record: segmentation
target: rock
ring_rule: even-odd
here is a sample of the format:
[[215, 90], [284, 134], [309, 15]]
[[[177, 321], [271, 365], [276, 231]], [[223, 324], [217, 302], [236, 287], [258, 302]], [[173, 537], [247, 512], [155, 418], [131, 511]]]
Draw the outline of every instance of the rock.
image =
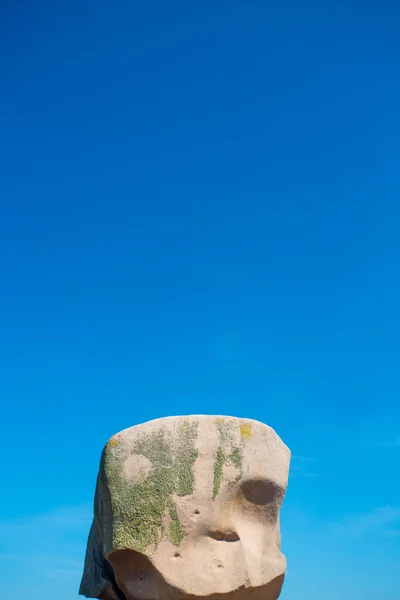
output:
[[179, 598], [186, 600], [210, 596], [216, 600], [222, 595], [231, 600], [276, 600], [280, 593], [287, 562], [280, 551], [279, 511], [286, 490], [290, 457], [290, 451], [271, 428], [257, 421], [231, 417], [189, 416], [158, 419], [125, 430], [110, 439], [103, 451], [97, 482], [93, 523], [89, 538], [80, 593], [87, 597], [105, 600], [165, 600]]

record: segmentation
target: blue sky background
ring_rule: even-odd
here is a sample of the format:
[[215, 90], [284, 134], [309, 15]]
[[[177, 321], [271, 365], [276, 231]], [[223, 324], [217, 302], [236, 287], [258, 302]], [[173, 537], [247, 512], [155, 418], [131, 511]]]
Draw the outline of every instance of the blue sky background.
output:
[[399, 419], [400, 297], [400, 169], [399, 5], [389, 1], [231, 1], [53, 2], [0, 4], [0, 187], [0, 394], [2, 410], [0, 509], [0, 567], [3, 596], [13, 600], [69, 600], [77, 596], [99, 456], [107, 437], [128, 426], [167, 414], [218, 413], [256, 418], [273, 426], [294, 453], [290, 483], [282, 514], [283, 548], [289, 564], [282, 600], [398, 600], [400, 553]]

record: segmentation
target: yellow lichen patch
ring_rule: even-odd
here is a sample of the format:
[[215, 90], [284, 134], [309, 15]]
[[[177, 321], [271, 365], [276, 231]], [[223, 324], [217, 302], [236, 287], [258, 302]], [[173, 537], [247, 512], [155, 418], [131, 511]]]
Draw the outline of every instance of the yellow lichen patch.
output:
[[214, 424], [218, 426], [219, 425], [225, 422], [225, 419], [221, 417], [218, 417], [214, 420]]
[[120, 434], [118, 434], [114, 436], [109, 440], [109, 444], [111, 447], [115, 447], [118, 441], [118, 435]]
[[251, 434], [251, 424], [249, 423], [245, 423], [241, 425], [240, 426], [240, 432], [242, 437], [246, 437], [250, 438]]

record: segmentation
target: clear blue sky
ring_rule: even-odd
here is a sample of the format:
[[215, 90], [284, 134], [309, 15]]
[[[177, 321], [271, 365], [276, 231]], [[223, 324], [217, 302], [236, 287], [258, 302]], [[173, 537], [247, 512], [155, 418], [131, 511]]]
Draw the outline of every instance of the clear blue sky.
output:
[[394, 1], [203, 1], [92, 2], [37, 2], [0, 4], [1, 219], [0, 224], [0, 396], [2, 401], [0, 563], [2, 595], [12, 600], [69, 600], [77, 596], [99, 456], [106, 438], [125, 427], [167, 414], [218, 413], [256, 418], [273, 426], [293, 451], [291, 479], [282, 514], [283, 548], [290, 561], [282, 600], [397, 600], [400, 556], [400, 381], [399, 376], [400, 342], [400, 167], [400, 9]]

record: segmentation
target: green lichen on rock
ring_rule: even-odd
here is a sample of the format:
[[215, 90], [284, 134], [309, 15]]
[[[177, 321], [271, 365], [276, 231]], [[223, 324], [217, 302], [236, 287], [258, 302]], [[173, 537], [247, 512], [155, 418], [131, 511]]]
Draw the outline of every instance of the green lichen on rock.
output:
[[[192, 493], [194, 485], [194, 463], [197, 457], [195, 445], [197, 434], [197, 423], [184, 422], [179, 425], [175, 434], [164, 429], [149, 434], [145, 434], [135, 440], [133, 447], [124, 446], [124, 441], [106, 446], [105, 455], [105, 472], [112, 508], [112, 529], [109, 533], [112, 538], [113, 550], [129, 548], [143, 553], [150, 544], [157, 545], [165, 536], [176, 546], [180, 546], [183, 536], [177, 510], [173, 500], [173, 495], [184, 496]], [[138, 481], [131, 481], [124, 473], [123, 465], [126, 459], [132, 454], [145, 456], [152, 465], [147, 476]], [[167, 526], [162, 525], [169, 522]]]
[[187, 420], [179, 427], [178, 436], [178, 443], [176, 451], [176, 457], [174, 462], [176, 474], [176, 492], [178, 496], [186, 496], [193, 494], [194, 484], [194, 471], [193, 467], [198, 455], [195, 445], [195, 440], [197, 436], [197, 423], [190, 424]]
[[172, 501], [169, 505], [170, 522], [169, 529], [169, 538], [172, 544], [179, 547], [183, 539], [183, 535], [176, 507]]
[[230, 461], [235, 465], [239, 472], [237, 478], [238, 481], [242, 476], [243, 474], [243, 454], [242, 450], [239, 446], [235, 446], [237, 447], [234, 447], [230, 455], [229, 456]]
[[223, 467], [230, 464], [234, 465], [238, 472], [235, 482], [239, 481], [243, 475], [243, 452], [240, 444], [237, 443], [235, 433], [235, 423], [219, 418], [214, 422], [218, 430], [220, 439], [215, 461], [214, 466], [213, 495], [213, 501], [218, 494], [223, 481]]
[[223, 474], [223, 468], [226, 458], [224, 452], [222, 448], [222, 442], [217, 451], [216, 459], [214, 465], [214, 470], [213, 493], [213, 500], [217, 495], [219, 490], [222, 482]]

